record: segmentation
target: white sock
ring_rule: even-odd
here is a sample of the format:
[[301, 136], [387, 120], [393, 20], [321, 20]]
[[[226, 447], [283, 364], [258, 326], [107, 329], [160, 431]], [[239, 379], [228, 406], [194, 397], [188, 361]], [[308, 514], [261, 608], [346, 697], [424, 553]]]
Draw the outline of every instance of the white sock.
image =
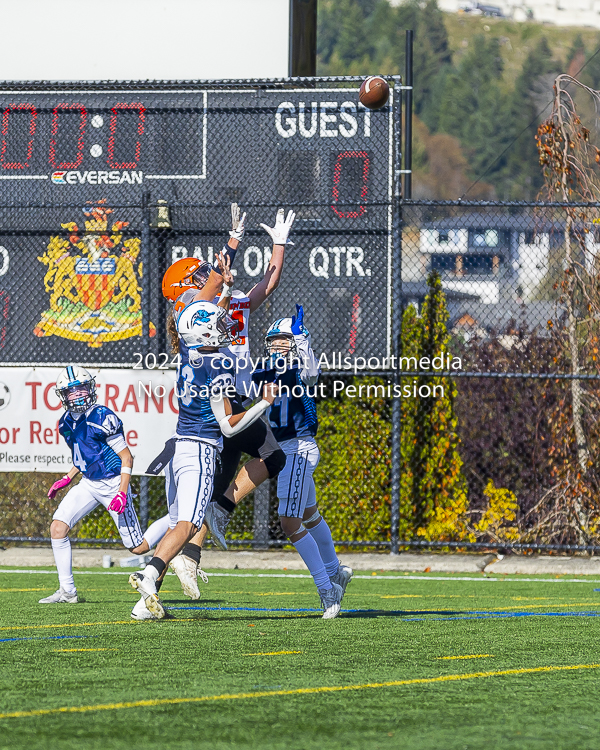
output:
[[306, 535], [293, 543], [295, 548], [302, 558], [310, 572], [319, 591], [332, 589], [332, 585], [319, 552], [318, 545], [310, 534]]
[[62, 589], [69, 593], [75, 593], [76, 591], [72, 570], [72, 556], [70, 540], [68, 536], [62, 539], [51, 539], [51, 543], [52, 547], [59, 579], [59, 584]]
[[169, 515], [167, 514], [150, 525], [144, 534], [144, 538], [147, 542], [150, 549], [154, 548], [162, 539], [166, 533], [169, 527]]
[[148, 564], [141, 573], [146, 577], [152, 579], [155, 583], [160, 575], [158, 569], [154, 565]]
[[327, 573], [330, 577], [336, 574], [340, 564], [336, 554], [330, 529], [322, 516], [320, 521], [316, 526], [307, 529], [317, 544], [319, 552], [325, 566]]

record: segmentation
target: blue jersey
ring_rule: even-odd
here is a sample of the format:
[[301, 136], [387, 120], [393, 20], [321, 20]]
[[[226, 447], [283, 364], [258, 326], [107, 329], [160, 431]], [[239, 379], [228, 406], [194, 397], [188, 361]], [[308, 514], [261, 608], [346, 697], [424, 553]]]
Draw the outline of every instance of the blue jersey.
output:
[[70, 412], [65, 412], [59, 422], [58, 429], [72, 452], [73, 463], [88, 480], [100, 480], [112, 478], [119, 475], [121, 471], [121, 460], [116, 452], [110, 446], [107, 441], [114, 442], [118, 441], [123, 447], [126, 446], [123, 431], [123, 424], [110, 408], [100, 405], [96, 405], [76, 419]]
[[235, 366], [232, 358], [218, 352], [201, 355], [201, 363], [194, 367], [190, 362], [188, 348], [180, 338], [180, 354], [181, 358], [177, 376], [177, 393], [179, 405], [179, 416], [176, 431], [176, 436], [221, 443], [222, 433], [210, 405], [210, 395], [223, 391], [227, 397], [233, 397], [235, 393]]
[[[314, 388], [310, 389], [302, 382], [300, 375], [300, 369], [296, 367], [276, 376], [276, 381], [282, 385], [282, 395], [277, 397], [267, 412], [269, 422], [276, 440], [280, 443], [286, 440], [305, 437], [313, 437], [317, 434], [318, 422], [315, 398], [309, 394], [310, 390], [314, 393]], [[253, 380], [260, 382], [273, 382], [273, 371], [256, 371], [253, 375]], [[297, 395], [293, 395], [292, 390], [294, 386]]]

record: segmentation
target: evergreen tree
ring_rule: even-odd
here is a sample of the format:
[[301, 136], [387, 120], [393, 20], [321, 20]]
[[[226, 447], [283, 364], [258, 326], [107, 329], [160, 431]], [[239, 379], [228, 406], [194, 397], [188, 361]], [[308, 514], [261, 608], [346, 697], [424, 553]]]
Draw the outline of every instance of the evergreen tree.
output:
[[335, 0], [319, 0], [317, 8], [317, 23], [318, 27], [317, 38], [317, 54], [321, 63], [327, 64], [332, 54], [337, 39], [338, 29], [336, 21], [337, 20], [336, 5]]
[[574, 39], [572, 44], [567, 54], [566, 61], [566, 71], [571, 75], [576, 76], [583, 65], [585, 60], [585, 46], [580, 32]]
[[[417, 409], [417, 399], [411, 397], [401, 399], [401, 446], [400, 518], [399, 529], [399, 538], [409, 538], [415, 535], [415, 509], [413, 494], [413, 457], [416, 447], [417, 436], [416, 431], [417, 427], [415, 422]], [[405, 309], [402, 320], [401, 343], [401, 356], [403, 360], [403, 369], [415, 369], [416, 365], [412, 363], [407, 364], [405, 359], [413, 358], [417, 363], [420, 355], [421, 331], [422, 327], [415, 308], [412, 304]], [[401, 387], [408, 386], [411, 392], [415, 378], [411, 377], [400, 378]]]
[[[543, 183], [543, 178], [539, 163], [535, 137], [539, 120], [542, 113], [536, 99], [541, 80], [545, 75], [550, 79], [560, 71], [560, 66], [553, 59], [546, 37], [542, 38], [526, 59], [521, 73], [516, 80], [507, 121], [511, 138], [517, 138], [511, 149], [508, 161], [508, 180], [509, 188], [505, 197], [531, 199], [535, 198]], [[548, 100], [551, 95], [549, 89]]]
[[506, 161], [497, 161], [498, 154], [504, 149], [509, 137], [505, 123], [506, 99], [498, 83], [503, 71], [503, 65], [498, 39], [476, 36], [471, 47], [454, 73], [446, 67], [434, 83], [434, 90], [439, 92], [439, 103], [425, 112], [425, 121], [429, 126], [458, 137], [469, 161], [474, 178], [489, 171], [485, 178], [493, 182], [498, 175], [502, 175]]
[[585, 66], [579, 78], [585, 84], [596, 90], [600, 90], [600, 36], [598, 36], [593, 46], [593, 52], [587, 53]]
[[369, 43], [365, 34], [365, 19], [358, 0], [339, 0], [337, 15], [339, 24], [339, 31], [334, 49], [342, 62], [348, 64], [360, 59], [369, 52]]
[[433, 132], [438, 132], [440, 129], [440, 122], [442, 115], [442, 102], [446, 100], [446, 94], [449, 90], [449, 87], [456, 83], [456, 77], [454, 69], [451, 65], [444, 65], [439, 70], [432, 83], [431, 93], [427, 102], [425, 102], [421, 111], [421, 117], [429, 129]]
[[433, 54], [437, 60], [438, 66], [448, 65], [452, 63], [451, 52], [449, 48], [449, 44], [448, 33], [444, 21], [444, 16], [442, 12], [439, 8], [437, 0], [427, 0], [421, 16], [422, 24]]
[[[462, 473], [462, 463], [458, 450], [459, 442], [455, 409], [457, 390], [452, 379], [440, 377], [419, 377], [417, 387], [428, 386], [443, 386], [444, 396], [420, 397], [417, 401], [414, 426], [415, 444], [410, 460], [416, 533], [429, 539], [447, 539], [462, 535], [468, 506], [466, 481]], [[447, 323], [449, 316], [439, 274], [433, 272], [427, 280], [429, 290], [422, 307], [421, 316], [420, 356], [432, 359], [447, 352], [449, 337]]]

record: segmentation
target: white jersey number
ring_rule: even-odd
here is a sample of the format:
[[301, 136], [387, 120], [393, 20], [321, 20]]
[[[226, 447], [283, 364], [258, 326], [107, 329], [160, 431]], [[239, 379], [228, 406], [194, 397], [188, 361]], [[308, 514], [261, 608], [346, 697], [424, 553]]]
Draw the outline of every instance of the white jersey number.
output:
[[193, 400], [191, 388], [194, 378], [194, 371], [190, 365], [186, 365], [182, 368], [181, 373], [184, 381], [183, 394], [179, 396], [184, 406], [189, 406]]
[[87, 465], [80, 451], [79, 447], [77, 443], [75, 443], [73, 449], [73, 463], [81, 472], [85, 472]]
[[288, 410], [289, 398], [285, 392], [283, 395], [277, 397], [272, 406], [280, 406], [279, 415], [279, 423], [273, 421], [270, 418], [271, 411], [269, 409], [269, 422], [272, 428], [282, 428], [287, 426], [288, 420]]

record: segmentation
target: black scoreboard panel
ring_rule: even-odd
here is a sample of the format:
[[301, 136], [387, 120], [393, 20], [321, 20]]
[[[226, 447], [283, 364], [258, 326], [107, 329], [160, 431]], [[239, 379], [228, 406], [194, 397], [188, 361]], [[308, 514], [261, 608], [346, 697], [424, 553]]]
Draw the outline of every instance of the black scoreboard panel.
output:
[[[391, 105], [372, 113], [359, 105], [357, 88], [232, 91], [122, 91], [0, 92], [0, 362], [61, 362], [74, 357], [80, 362], [114, 364], [133, 362], [133, 352], [155, 348], [162, 339], [160, 277], [172, 258], [207, 253], [223, 245], [229, 225], [229, 201], [236, 200], [248, 213], [248, 233], [236, 264], [238, 286], [246, 291], [259, 280], [258, 266], [265, 261], [269, 238], [257, 225], [273, 223], [278, 205], [297, 212], [282, 283], [263, 314], [289, 314], [297, 301], [305, 303], [317, 346], [367, 356], [385, 356], [389, 345], [389, 296], [391, 244]], [[152, 278], [140, 269], [143, 216], [140, 209], [144, 192], [149, 200], [151, 220], [158, 200], [168, 207], [171, 229], [151, 230], [147, 249]], [[150, 319], [159, 329], [153, 341], [139, 339], [141, 287], [149, 283]]]

